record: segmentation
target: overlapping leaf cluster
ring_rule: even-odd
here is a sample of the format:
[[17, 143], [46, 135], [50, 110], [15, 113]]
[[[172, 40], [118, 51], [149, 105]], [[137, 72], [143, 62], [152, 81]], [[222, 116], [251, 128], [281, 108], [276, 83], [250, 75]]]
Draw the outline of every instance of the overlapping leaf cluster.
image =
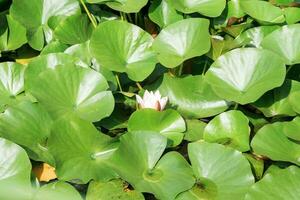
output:
[[[0, 0], [0, 199], [50, 199], [90, 200], [107, 199], [144, 199], [179, 200], [208, 199], [215, 200], [300, 199], [300, 97], [300, 2], [296, 0], [134, 0]], [[165, 110], [139, 109], [134, 95], [143, 95], [145, 90], [158, 91], [169, 100]], [[47, 184], [39, 183], [31, 173], [31, 168], [39, 163], [46, 163], [56, 168], [57, 180]]]

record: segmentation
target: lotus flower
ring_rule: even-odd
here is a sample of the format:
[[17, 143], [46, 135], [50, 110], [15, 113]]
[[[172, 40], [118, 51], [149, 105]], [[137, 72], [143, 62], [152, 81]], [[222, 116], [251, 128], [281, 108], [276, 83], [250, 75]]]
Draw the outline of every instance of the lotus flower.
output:
[[142, 99], [139, 95], [136, 95], [136, 99], [138, 103], [140, 108], [150, 108], [154, 109], [158, 111], [162, 111], [165, 107], [167, 103], [168, 99], [168, 97], [162, 97], [159, 91], [156, 91], [155, 93], [152, 91], [148, 92], [150, 91], [146, 90]]

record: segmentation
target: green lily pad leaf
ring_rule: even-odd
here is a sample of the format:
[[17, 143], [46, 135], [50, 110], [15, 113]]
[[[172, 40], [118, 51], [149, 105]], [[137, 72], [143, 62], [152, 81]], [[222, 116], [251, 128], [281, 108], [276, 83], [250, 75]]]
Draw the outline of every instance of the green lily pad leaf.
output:
[[148, 2], [148, 0], [87, 0], [88, 3], [104, 3], [111, 8], [115, 10], [127, 13], [136, 13], [140, 11]]
[[76, 0], [53, 0], [49, 1], [39, 0], [26, 1], [20, 0], [14, 0], [10, 8], [10, 15], [16, 20], [22, 24], [27, 30], [29, 35], [28, 40], [29, 38], [29, 43], [34, 49], [39, 50], [43, 49], [44, 41], [44, 31], [46, 33], [51, 28], [47, 27], [48, 21], [51, 17], [60, 16], [69, 16], [81, 12], [79, 2]]
[[238, 36], [234, 41], [237, 45], [242, 46], [247, 45], [256, 47], [260, 47], [260, 45], [263, 39], [268, 35], [280, 27], [278, 26], [261, 26], [253, 28], [247, 30]]
[[28, 89], [29, 91], [51, 115], [54, 119], [55, 118], [67, 115], [75, 115], [88, 121], [95, 122], [107, 117], [112, 113], [114, 106], [114, 99], [111, 91], [107, 91], [108, 85], [104, 77], [99, 73], [91, 69], [83, 68], [73, 65], [68, 66], [61, 66], [54, 69], [48, 69], [41, 73], [35, 78], [34, 82]]
[[40, 55], [44, 55], [52, 53], [61, 53], [65, 51], [68, 47], [68, 45], [64, 44], [59, 41], [53, 41], [51, 42], [45, 46], [43, 50], [41, 51]]
[[201, 18], [189, 18], [174, 23], [164, 28], [159, 34], [156, 38], [153, 44], [153, 48], [158, 54], [158, 59], [161, 64], [169, 68], [173, 68], [176, 67], [186, 60], [194, 57], [203, 55], [209, 51], [211, 46], [210, 41], [210, 36], [208, 30], [209, 24], [209, 20]]
[[205, 128], [204, 133], [204, 140], [208, 142], [212, 142], [219, 143], [226, 145], [243, 152], [250, 150], [249, 142], [250, 132], [249, 121], [247, 117], [240, 111], [233, 110], [231, 111], [224, 112], [214, 118], [209, 122]]
[[294, 116], [296, 115], [295, 111], [294, 111], [292, 106], [290, 103], [289, 98], [290, 94], [292, 94], [297, 91], [299, 91], [300, 93], [300, 83], [296, 81], [290, 80], [287, 79], [281, 87], [275, 89], [270, 91], [265, 94], [258, 100], [253, 104], [256, 108], [262, 112], [267, 117], [271, 117], [279, 115]]
[[52, 129], [51, 136], [48, 141], [49, 148], [55, 159], [56, 163], [56, 171], [60, 180], [72, 181], [77, 181], [81, 183], [87, 183], [90, 179], [106, 181], [116, 177], [116, 173], [109, 166], [110, 159], [112, 155], [116, 150], [118, 146], [118, 142], [115, 141], [108, 136], [101, 133], [90, 123], [76, 118], [62, 118], [55, 122]]
[[85, 67], [86, 65], [79, 60], [78, 58], [62, 53], [50, 53], [52, 54], [48, 54], [40, 56], [39, 56], [31, 60], [26, 69], [25, 74], [25, 89], [27, 93], [28, 88], [32, 87], [32, 86], [40, 73], [48, 69], [53, 69], [60, 65], [70, 65], [75, 64], [79, 66]]
[[284, 8], [284, 13], [286, 20], [287, 24], [294, 24], [300, 21], [300, 8], [292, 7], [286, 7], [288, 8]]
[[283, 23], [285, 20], [283, 13], [283, 12], [280, 8], [273, 5], [269, 2], [258, 0], [244, 0], [240, 1], [240, 6], [242, 7], [243, 11], [249, 15], [253, 18], [260, 21], [264, 22], [275, 23]]
[[0, 170], [0, 198], [8, 200], [20, 199], [24, 199], [24, 197], [30, 189], [31, 185], [30, 180], [31, 164], [27, 155], [25, 151], [19, 146], [5, 139], [0, 138], [0, 161], [1, 165]]
[[129, 190], [128, 188], [124, 188], [125, 182], [120, 179], [116, 179], [108, 182], [106, 182], [92, 181], [89, 185], [86, 200], [97, 200], [106, 199], [133, 200], [144, 200], [144, 196], [141, 193], [134, 190]]
[[264, 50], [252, 48], [241, 48], [230, 51], [221, 56], [214, 62], [205, 75], [207, 81], [211, 85], [215, 92], [217, 94], [224, 99], [237, 102], [241, 104], [247, 104], [255, 101], [263, 95], [267, 91], [280, 86], [284, 81], [286, 69], [284, 64], [281, 58], [275, 54], [267, 50]]
[[24, 91], [24, 80], [25, 66], [22, 65], [17, 63], [9, 62], [2, 62], [4, 63], [0, 63], [0, 110], [2, 110], [2, 107], [8, 105], [14, 104], [17, 100], [16, 98]]
[[173, 110], [157, 111], [153, 109], [142, 109], [133, 113], [130, 117], [128, 123], [128, 131], [130, 132], [139, 131], [144, 132], [142, 131], [147, 131], [156, 132], [168, 138], [168, 146], [176, 146], [180, 144], [182, 140], [184, 135], [183, 133], [186, 129], [185, 121], [177, 112]]
[[270, 124], [265, 126], [258, 131], [254, 137], [251, 142], [251, 146], [253, 150], [256, 154], [266, 156], [275, 161], [285, 161], [294, 163], [300, 166], [300, 145], [290, 140], [284, 133], [284, 122], [277, 122], [279, 123]]
[[252, 168], [253, 174], [254, 174], [256, 179], [259, 180], [263, 177], [264, 171], [264, 166], [265, 168], [264, 161], [263, 159], [259, 159], [252, 155], [253, 154], [248, 154], [244, 153], [243, 155], [246, 157], [250, 164]]
[[227, 4], [228, 8], [227, 19], [234, 17], [235, 18], [240, 18], [244, 16], [245, 16], [245, 14], [241, 7], [240, 2], [240, 0], [229, 0]]
[[155, 52], [151, 48], [153, 41], [153, 39], [150, 34], [149, 34], [139, 27], [129, 23], [122, 21], [114, 20], [101, 23], [95, 30], [92, 35], [90, 43], [90, 48], [91, 52], [97, 60], [101, 67], [107, 68], [112, 71], [121, 72], [125, 72], [128, 74], [129, 78], [135, 81], [141, 81], [148, 77], [154, 69], [157, 62], [156, 56]]
[[1, 35], [0, 36], [0, 52], [3, 51], [9, 51], [18, 49], [20, 47], [27, 42], [26, 34], [26, 30], [19, 22], [15, 20], [9, 15], [6, 16], [7, 24], [6, 31]]
[[220, 16], [226, 5], [226, 1], [224, 0], [176, 0], [178, 1], [173, 1], [173, 3], [176, 9], [179, 11], [187, 14], [197, 12], [203, 15], [210, 17], [215, 17]]
[[162, 84], [160, 85], [159, 90], [163, 96], [168, 96], [170, 104], [175, 108], [184, 116], [190, 118], [203, 118], [216, 115], [224, 111], [229, 107], [230, 103], [223, 100], [214, 93], [209, 85], [205, 81], [202, 75], [192, 76], [187, 76], [183, 78], [178, 78], [169, 76], [165, 73]]
[[198, 141], [198, 140], [203, 139], [204, 130], [207, 124], [205, 122], [195, 119], [187, 119], [186, 122], [187, 129], [185, 133], [184, 139], [191, 142]]
[[285, 122], [284, 125], [283, 131], [286, 136], [294, 140], [300, 141], [300, 117], [295, 117], [292, 121], [289, 122]]
[[248, 190], [249, 187], [254, 183], [254, 179], [249, 162], [247, 160], [241, 153], [231, 148], [219, 144], [202, 142], [188, 144], [188, 152], [190, 160], [191, 161], [194, 173], [197, 179], [197, 183], [192, 190], [185, 192], [178, 196], [176, 200], [181, 200], [188, 199], [192, 200], [203, 199], [210, 199], [221, 200], [225, 199], [238, 200], [242, 199]]
[[69, 184], [62, 181], [58, 181], [48, 184], [47, 184], [38, 189], [34, 196], [33, 200], [52, 200], [56, 199], [69, 200], [82, 200], [81, 196], [80, 195], [74, 187], [73, 187]]
[[121, 137], [120, 146], [113, 156], [112, 161], [113, 167], [120, 177], [127, 181], [138, 191], [152, 193], [159, 199], [171, 200], [181, 192], [191, 188], [194, 183], [194, 180], [191, 168], [184, 158], [178, 152], [170, 152], [166, 154], [160, 159], [160, 158], [166, 147], [167, 143], [167, 139], [163, 136], [159, 134], [146, 132], [144, 134], [139, 132], [129, 132]]
[[24, 101], [16, 105], [9, 107], [4, 113], [0, 114], [0, 136], [10, 140], [20, 145], [25, 147], [30, 157], [35, 160], [47, 162], [50, 164], [54, 164], [53, 159], [47, 148], [46, 143], [47, 139], [50, 135], [50, 132], [52, 120], [48, 114], [40, 105], [26, 101]]
[[174, 23], [183, 19], [183, 15], [178, 12], [173, 6], [172, 2], [169, 0], [155, 0], [151, 5], [149, 9], [149, 18], [154, 22], [161, 27], [164, 27], [170, 24]]
[[289, 25], [283, 26], [270, 34], [263, 40], [261, 46], [265, 49], [271, 50], [279, 55], [284, 59], [286, 64], [291, 65], [298, 63], [300, 63], [300, 51], [298, 47], [299, 47], [300, 43], [300, 24], [292, 24], [294, 25]]
[[300, 170], [297, 166], [292, 166], [285, 169], [280, 170], [275, 173], [271, 173], [266, 175], [263, 179], [253, 185], [247, 194], [244, 200], [255, 200], [259, 199], [270, 200], [280, 200], [284, 199], [293, 200], [298, 200], [300, 197], [300, 189], [298, 186], [300, 183]]
[[54, 34], [55, 38], [56, 38], [63, 43], [73, 45], [73, 44], [77, 44], [85, 42], [90, 38], [93, 28], [89, 21], [88, 17], [85, 15], [75, 15], [68, 17], [60, 22], [58, 26], [55, 29]]

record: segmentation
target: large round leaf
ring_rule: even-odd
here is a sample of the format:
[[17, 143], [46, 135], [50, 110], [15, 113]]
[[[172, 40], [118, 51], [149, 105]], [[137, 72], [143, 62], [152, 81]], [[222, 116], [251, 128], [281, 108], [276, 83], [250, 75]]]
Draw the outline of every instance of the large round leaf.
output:
[[210, 38], [208, 30], [209, 24], [209, 20], [201, 18], [189, 18], [174, 23], [168, 26], [162, 30], [156, 38], [153, 44], [153, 48], [158, 54], [158, 59], [161, 64], [169, 68], [173, 68], [179, 65], [186, 60], [193, 57], [200, 56], [208, 52], [210, 48]]
[[263, 50], [252, 48], [239, 48], [231, 51], [218, 58], [212, 65], [206, 74], [206, 79], [218, 95], [223, 98], [243, 104], [254, 102], [266, 92], [281, 85], [284, 81], [286, 69], [284, 64], [281, 58], [275, 54], [267, 50]]
[[175, 0], [177, 1], [173, 1], [175, 8], [181, 12], [186, 13], [191, 13], [198, 12], [201, 14], [211, 17], [216, 17], [220, 15], [224, 9], [226, 5], [226, 1], [224, 0]]
[[262, 42], [261, 46], [266, 49], [270, 50], [276, 53], [282, 57], [285, 61], [286, 64], [292, 65], [298, 63], [300, 63], [300, 51], [299, 47], [300, 43], [300, 24], [295, 24], [293, 25], [288, 25], [284, 26], [268, 35]]
[[269, 2], [264, 1], [260, 0], [241, 0], [240, 2], [241, 8], [242, 6], [243, 11], [252, 17], [258, 20], [263, 22], [276, 23], [283, 23], [285, 20], [283, 13], [283, 12], [280, 8], [273, 5]]
[[125, 182], [119, 179], [115, 179], [108, 182], [104, 182], [94, 181], [90, 183], [88, 189], [87, 193], [86, 200], [94, 200], [109, 199], [114, 200], [112, 199], [127, 200], [144, 200], [144, 196], [141, 193], [134, 190], [130, 190], [126, 188], [124, 188]]
[[106, 3], [106, 5], [115, 10], [127, 13], [136, 13], [138, 12], [147, 4], [148, 0], [87, 0], [88, 3]]
[[100, 65], [113, 71], [122, 72], [126, 72], [130, 79], [137, 81], [141, 81], [148, 77], [154, 69], [157, 62], [156, 58], [156, 54], [152, 51], [151, 47], [153, 40], [150, 34], [149, 34], [139, 27], [129, 23], [122, 21], [114, 20], [102, 23], [96, 28], [92, 35], [90, 43], [90, 48], [92, 53], [99, 63]]
[[151, 5], [149, 9], [149, 17], [150, 19], [161, 27], [164, 27], [170, 24], [174, 23], [183, 19], [183, 15], [176, 11], [172, 4], [171, 0], [155, 0]]
[[245, 200], [256, 200], [260, 199], [267, 200], [284, 200], [282, 199], [291, 200], [298, 200], [300, 197], [300, 186], [299, 188], [300, 181], [300, 170], [297, 166], [292, 166], [285, 169], [280, 170], [274, 173], [267, 174], [263, 179], [253, 185], [250, 189], [245, 198]]
[[39, 74], [47, 69], [53, 69], [60, 65], [67, 65], [76, 64], [76, 65], [85, 67], [86, 65], [79, 60], [78, 58], [62, 53], [51, 53], [45, 55], [39, 56], [31, 60], [26, 69], [25, 74], [25, 88], [26, 92], [31, 85], [34, 84], [35, 79], [37, 78]]
[[18, 95], [24, 91], [24, 77], [25, 67], [22, 65], [17, 63], [9, 62], [3, 62], [5, 63], [0, 63], [0, 110], [2, 110], [1, 106], [2, 107], [6, 105], [12, 104], [16, 99], [17, 95]]
[[2, 199], [11, 200], [24, 198], [27, 194], [27, 193], [31, 186], [30, 182], [30, 178], [31, 164], [28, 157], [26, 153], [22, 148], [15, 144], [0, 137], [0, 197]]
[[300, 153], [300, 144], [298, 144], [289, 139], [284, 133], [284, 122], [277, 122], [279, 123], [270, 124], [265, 126], [258, 131], [254, 137], [251, 142], [251, 146], [254, 152], [257, 154], [269, 157], [271, 159], [277, 161], [285, 161], [294, 163], [300, 166], [300, 161], [299, 157]]
[[195, 176], [198, 180], [196, 185], [190, 190], [179, 195], [177, 199], [183, 200], [187, 199], [191, 200], [206, 199], [222, 200], [226, 199], [237, 200], [243, 199], [250, 186], [254, 183], [254, 179], [249, 162], [247, 160], [241, 153], [231, 148], [226, 147], [222, 145], [211, 143], [199, 142], [197, 143], [190, 143], [188, 147], [189, 158], [190, 158]]
[[214, 142], [224, 144], [236, 149], [242, 152], [248, 151], [250, 149], [249, 142], [250, 131], [249, 122], [248, 118], [240, 111], [233, 110], [226, 112], [222, 113], [214, 118], [209, 122], [205, 128], [204, 133], [204, 140], [210, 142]]
[[170, 75], [165, 74], [162, 83], [159, 88], [160, 91], [163, 96], [168, 96], [170, 104], [176, 108], [180, 113], [189, 118], [202, 118], [216, 115], [224, 111], [228, 108], [230, 104], [220, 98], [213, 92], [211, 88], [204, 80], [203, 76], [187, 76], [183, 78], [179, 78], [168, 76]]
[[170, 146], [176, 146], [181, 143], [184, 135], [183, 133], [186, 129], [184, 120], [176, 111], [172, 110], [168, 110], [160, 112], [153, 109], [143, 109], [137, 111], [133, 113], [129, 119], [128, 124], [128, 131], [132, 132], [137, 131], [150, 131], [159, 133], [163, 135], [169, 139], [168, 142]]
[[28, 153], [32, 159], [47, 162], [53, 165], [53, 159], [46, 146], [46, 142], [50, 134], [51, 125], [52, 121], [50, 117], [46, 111], [39, 105], [35, 103], [25, 101], [16, 105], [9, 107], [4, 113], [0, 114], [0, 135], [22, 146], [24, 146]]
[[[34, 0], [28, 1], [18, 0], [14, 0], [10, 8], [10, 15], [24, 26], [26, 27], [29, 34], [29, 43], [34, 49], [41, 50], [44, 45], [44, 40], [45, 40], [43, 31], [47, 35], [48, 34], [52, 35], [49, 27], [47, 27], [48, 21], [51, 17], [58, 16], [68, 16], [80, 12], [80, 8], [78, 0]], [[48, 38], [45, 39], [49, 40]]]
[[135, 189], [141, 192], [146, 192], [154, 194], [158, 199], [173, 200], [177, 194], [192, 187], [194, 180], [191, 168], [184, 158], [178, 152], [170, 152], [166, 154], [160, 159], [160, 158], [166, 147], [167, 143], [167, 139], [163, 136], [159, 134], [146, 132], [142, 133], [135, 132], [131, 133], [129, 132], [121, 137], [121, 141], [120, 146], [112, 158], [113, 167], [118, 174], [125, 180], [129, 182]]
[[76, 118], [62, 118], [54, 123], [51, 135], [48, 141], [50, 151], [54, 156], [56, 163], [56, 171], [59, 179], [68, 181], [75, 180], [86, 184], [90, 179], [98, 180], [109, 180], [117, 176], [115, 172], [108, 166], [111, 156], [118, 146], [118, 142], [116, 142], [108, 136], [101, 133], [90, 123]]
[[283, 131], [286, 136], [292, 139], [300, 141], [300, 117], [295, 117], [292, 121], [289, 122], [285, 122], [284, 125]]
[[256, 108], [262, 112], [267, 117], [271, 117], [279, 115], [295, 116], [296, 114], [289, 100], [293, 93], [299, 91], [300, 93], [300, 83], [297, 81], [289, 80], [287, 79], [281, 87], [275, 89], [270, 91], [265, 94], [258, 100], [253, 104]]
[[112, 113], [114, 106], [114, 99], [111, 92], [106, 90], [108, 85], [104, 77], [100, 74], [91, 69], [78, 67], [74, 65], [68, 66], [61, 66], [54, 69], [48, 69], [41, 73], [35, 78], [34, 83], [28, 89], [31, 94], [41, 103], [54, 118], [60, 117], [64, 115], [75, 115], [81, 118], [92, 122], [100, 120], [108, 116]]

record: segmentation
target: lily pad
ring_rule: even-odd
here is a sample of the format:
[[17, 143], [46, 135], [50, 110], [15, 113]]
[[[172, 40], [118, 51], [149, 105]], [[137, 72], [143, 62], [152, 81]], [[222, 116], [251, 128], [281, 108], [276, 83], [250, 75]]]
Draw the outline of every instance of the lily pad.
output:
[[204, 130], [207, 124], [204, 122], [200, 120], [194, 119], [187, 119], [186, 122], [187, 129], [185, 133], [183, 134], [185, 134], [184, 138], [185, 140], [193, 142], [198, 140], [203, 139]]
[[286, 64], [291, 65], [295, 64], [300, 63], [300, 51], [298, 47], [299, 47], [300, 43], [300, 24], [292, 24], [294, 25], [289, 25], [283, 26], [270, 34], [266, 37], [264, 39], [262, 42], [261, 46], [265, 49], [267, 49], [276, 53], [282, 57], [285, 61]]
[[202, 75], [192, 76], [187, 76], [183, 78], [178, 78], [165, 74], [163, 80], [162, 84], [160, 85], [159, 90], [163, 96], [168, 96], [170, 105], [175, 108], [184, 116], [190, 118], [203, 118], [213, 116], [220, 113], [224, 111], [229, 107], [230, 103], [223, 100], [214, 93], [209, 85], [205, 81]]
[[136, 13], [140, 11], [148, 2], [148, 0], [87, 0], [88, 3], [104, 3], [111, 8], [115, 10], [127, 13]]
[[125, 72], [128, 74], [129, 78], [135, 81], [141, 81], [148, 77], [154, 69], [157, 62], [156, 54], [151, 48], [153, 40], [150, 34], [149, 34], [139, 27], [129, 23], [122, 21], [114, 20], [101, 23], [95, 30], [92, 35], [90, 43], [90, 48], [91, 52], [97, 60], [100, 65], [112, 71], [121, 72]]
[[54, 164], [53, 159], [47, 148], [46, 143], [47, 140], [50, 135], [50, 132], [52, 121], [48, 114], [40, 105], [26, 101], [24, 101], [16, 105], [9, 107], [4, 113], [0, 114], [0, 136], [10, 140], [22, 146], [27, 150], [30, 157], [35, 160], [47, 162], [50, 164]]
[[214, 62], [205, 75], [207, 81], [212, 87], [217, 95], [227, 100], [237, 102], [241, 104], [247, 104], [255, 101], [266, 92], [281, 85], [284, 81], [286, 70], [283, 60], [278, 56], [270, 51], [252, 48], [241, 48], [230, 51], [221, 56]]
[[83, 68], [73, 65], [68, 66], [61, 66], [54, 69], [48, 69], [41, 73], [35, 78], [34, 82], [28, 89], [29, 91], [51, 115], [54, 118], [69, 115], [75, 115], [85, 120], [93, 122], [98, 121], [108, 116], [112, 113], [114, 106], [114, 99], [111, 91], [107, 91], [108, 85], [104, 77], [100, 74], [91, 69]]
[[1, 107], [12, 104], [16, 101], [16, 97], [21, 94], [24, 90], [24, 78], [25, 66], [22, 65], [17, 63], [9, 62], [3, 62], [5, 63], [0, 63], [0, 110], [2, 110]]
[[128, 133], [122, 136], [120, 145], [118, 149], [115, 153], [112, 159], [113, 167], [120, 177], [127, 181], [138, 191], [152, 193], [159, 199], [172, 200], [181, 192], [190, 189], [194, 183], [194, 180], [191, 168], [184, 158], [178, 152], [169, 152], [160, 158], [166, 147], [167, 143], [167, 139], [163, 136], [159, 134], [146, 132], [144, 134], [135, 132]]
[[294, 7], [286, 7], [288, 8], [284, 8], [284, 13], [286, 20], [287, 24], [294, 24], [300, 21], [300, 8]]
[[233, 110], [231, 111], [224, 112], [214, 118], [209, 122], [205, 128], [204, 133], [204, 140], [208, 142], [212, 142], [219, 143], [226, 145], [243, 152], [250, 150], [249, 142], [250, 132], [249, 121], [247, 117], [240, 111]]
[[294, 140], [300, 141], [300, 117], [295, 117], [292, 121], [289, 122], [285, 122], [284, 125], [283, 131], [286, 136]]
[[158, 54], [158, 59], [161, 64], [169, 68], [173, 68], [176, 67], [186, 60], [194, 57], [203, 55], [209, 51], [211, 46], [209, 32], [208, 33], [209, 22], [207, 19], [199, 18], [191, 18], [187, 19], [181, 20], [170, 25], [161, 30], [159, 34], [156, 38], [153, 44], [153, 48]]
[[124, 188], [125, 182], [120, 179], [116, 179], [108, 182], [104, 182], [94, 181], [89, 184], [86, 200], [94, 200], [109, 199], [130, 200], [144, 200], [144, 196], [141, 193], [134, 190], [131, 190], [125, 187]]
[[299, 91], [300, 93], [300, 83], [297, 81], [290, 80], [286, 79], [283, 85], [280, 87], [270, 91], [265, 94], [258, 100], [253, 104], [256, 108], [262, 112], [267, 117], [271, 117], [279, 115], [291, 116], [295, 116], [296, 114], [289, 100], [291, 95], [295, 92]]
[[14, 0], [10, 8], [10, 15], [16, 20], [22, 24], [27, 30], [29, 43], [34, 49], [39, 50], [43, 49], [45, 37], [49, 33], [51, 36], [51, 31], [47, 24], [49, 19], [53, 17], [62, 16], [69, 16], [81, 12], [79, 2], [76, 0], [52, 0], [48, 1], [40, 0], [25, 1], [21, 0]]
[[173, 3], [176, 9], [179, 11], [187, 14], [197, 12], [203, 15], [210, 17], [215, 17], [220, 16], [226, 5], [226, 1], [224, 0], [175, 0], [177, 1], [173, 1]]
[[262, 128], [258, 131], [254, 137], [251, 142], [251, 146], [253, 150], [256, 154], [266, 156], [275, 161], [282, 161], [291, 162], [295, 164], [300, 165], [300, 145], [295, 142], [291, 141], [284, 133], [284, 122], [279, 122], [267, 125]]
[[137, 111], [133, 113], [129, 119], [128, 124], [128, 132], [141, 131], [149, 131], [156, 132], [168, 138], [168, 146], [176, 146], [181, 143], [184, 135], [183, 133], [186, 129], [185, 121], [176, 111], [172, 110], [166, 110], [161, 112], [153, 109], [143, 109]]
[[259, 21], [271, 23], [283, 23], [285, 20], [283, 12], [280, 8], [273, 5], [269, 2], [258, 0], [242, 0], [241, 2], [240, 0], [240, 5], [245, 13], [246, 13], [255, 19], [257, 19]]
[[192, 200], [203, 199], [211, 199], [220, 200], [227, 199], [238, 200], [243, 199], [250, 186], [254, 183], [254, 179], [249, 162], [247, 160], [241, 153], [231, 148], [219, 144], [202, 142], [197, 142], [195, 143], [189, 143], [188, 149], [189, 157], [191, 161], [194, 173], [197, 179], [196, 185], [190, 190], [179, 195], [175, 200], [183, 200], [187, 199]]
[[50, 151], [54, 156], [56, 163], [56, 171], [59, 179], [69, 181], [73, 180], [82, 183], [86, 183], [92, 179], [106, 181], [111, 179], [117, 177], [116, 173], [109, 166], [110, 159], [118, 146], [118, 142], [108, 136], [101, 133], [90, 123], [76, 118], [62, 118], [54, 123], [51, 135], [48, 141]]
[[300, 183], [300, 170], [297, 166], [292, 166], [285, 169], [280, 170], [275, 173], [266, 174], [263, 179], [253, 185], [250, 189], [245, 198], [245, 200], [255, 200], [259, 199], [270, 200], [280, 200], [284, 199], [293, 200], [298, 200], [300, 197], [300, 190], [298, 186]]
[[183, 19], [183, 15], [178, 12], [174, 7], [171, 0], [155, 0], [151, 5], [149, 9], [149, 17], [150, 19], [161, 27], [164, 27], [171, 24], [181, 20]]

